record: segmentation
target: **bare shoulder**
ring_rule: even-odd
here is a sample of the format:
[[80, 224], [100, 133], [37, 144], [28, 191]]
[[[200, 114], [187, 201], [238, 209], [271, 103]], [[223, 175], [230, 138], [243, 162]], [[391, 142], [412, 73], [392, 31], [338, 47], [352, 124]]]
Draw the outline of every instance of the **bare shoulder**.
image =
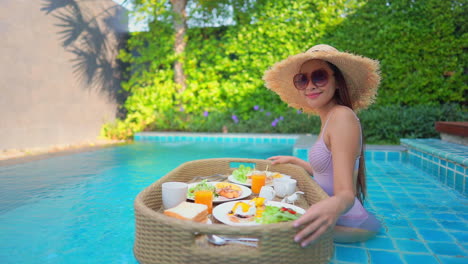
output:
[[338, 106], [334, 110], [330, 126], [328, 137], [328, 146], [332, 149], [340, 148], [347, 149], [357, 148], [359, 140], [361, 133], [361, 128], [358, 120], [354, 112], [350, 108], [343, 106]]
[[337, 106], [333, 114], [334, 124], [352, 126], [357, 126], [359, 122], [355, 113], [349, 108], [345, 106]]

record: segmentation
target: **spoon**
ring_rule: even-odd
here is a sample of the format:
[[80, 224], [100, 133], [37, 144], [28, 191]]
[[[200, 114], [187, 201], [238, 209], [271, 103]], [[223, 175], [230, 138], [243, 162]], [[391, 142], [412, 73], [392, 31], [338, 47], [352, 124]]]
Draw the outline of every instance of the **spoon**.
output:
[[207, 234], [207, 238], [210, 243], [217, 245], [224, 245], [228, 243], [235, 243], [244, 245], [248, 246], [257, 247], [257, 244], [238, 240], [239, 239], [229, 238], [225, 238], [212, 234]]

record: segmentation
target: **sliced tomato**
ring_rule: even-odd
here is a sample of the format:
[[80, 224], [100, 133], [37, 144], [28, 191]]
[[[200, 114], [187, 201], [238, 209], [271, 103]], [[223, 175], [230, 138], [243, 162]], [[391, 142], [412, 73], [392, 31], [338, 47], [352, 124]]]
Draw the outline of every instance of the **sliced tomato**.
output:
[[283, 207], [279, 210], [284, 211], [286, 211], [292, 214], [296, 214], [297, 212], [292, 209], [284, 207]]

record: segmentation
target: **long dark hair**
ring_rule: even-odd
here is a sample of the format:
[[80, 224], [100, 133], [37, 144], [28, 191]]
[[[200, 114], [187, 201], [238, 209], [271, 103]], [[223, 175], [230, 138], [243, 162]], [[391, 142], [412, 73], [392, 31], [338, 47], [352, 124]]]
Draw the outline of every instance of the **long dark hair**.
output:
[[[327, 63], [334, 73], [336, 85], [335, 99], [337, 104], [345, 106], [353, 109], [351, 100], [349, 94], [348, 87], [345, 79], [341, 71], [338, 67], [328, 61]], [[357, 180], [356, 185], [356, 196], [361, 203], [365, 200], [366, 194], [366, 180], [365, 169], [364, 146], [364, 138], [362, 135], [361, 150], [361, 154], [359, 160], [359, 164]]]

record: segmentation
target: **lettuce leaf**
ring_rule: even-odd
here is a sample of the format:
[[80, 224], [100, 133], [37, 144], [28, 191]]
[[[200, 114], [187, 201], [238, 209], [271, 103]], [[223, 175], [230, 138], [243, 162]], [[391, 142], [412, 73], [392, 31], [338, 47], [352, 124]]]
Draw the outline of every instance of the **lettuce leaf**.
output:
[[212, 190], [216, 198], [218, 196], [215, 191], [216, 191], [216, 187], [213, 185], [209, 183], [208, 184], [206, 179], [205, 179], [193, 187], [189, 188], [187, 192], [187, 197], [191, 199], [194, 199], [194, 195], [196, 191], [201, 190]]
[[245, 183], [247, 180], [247, 175], [252, 169], [251, 167], [243, 166], [245, 165], [241, 165], [235, 170], [234, 170], [232, 174], [234, 179], [242, 183]]
[[293, 214], [286, 210], [282, 210], [282, 208], [274, 206], [266, 206], [264, 212], [263, 212], [261, 217], [255, 219], [257, 223], [266, 224], [283, 222], [292, 221], [297, 219], [302, 215], [298, 213]]

